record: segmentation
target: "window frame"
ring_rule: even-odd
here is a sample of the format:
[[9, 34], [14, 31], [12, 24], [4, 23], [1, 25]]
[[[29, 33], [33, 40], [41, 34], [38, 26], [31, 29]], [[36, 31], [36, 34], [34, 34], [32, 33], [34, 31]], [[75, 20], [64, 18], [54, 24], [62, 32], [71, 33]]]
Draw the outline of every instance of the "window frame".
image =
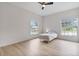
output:
[[[35, 35], [39, 34], [39, 25], [37, 21], [36, 20], [31, 20], [30, 23], [31, 28], [30, 33], [31, 35]], [[34, 26], [34, 24], [32, 24], [32, 21], [35, 23], [37, 23], [37, 26], [35, 25], [37, 28], [33, 28]], [[37, 32], [32, 32], [32, 31], [36, 31]]]
[[[60, 34], [63, 36], [77, 36], [78, 34], [78, 18], [76, 17], [68, 17], [66, 18], [64, 18], [60, 20]], [[70, 32], [70, 35], [68, 31], [68, 33], [63, 31], [62, 26], [62, 20], [66, 20], [66, 19], [70, 20], [68, 19], [76, 19], [77, 21], [77, 30], [75, 34]]]

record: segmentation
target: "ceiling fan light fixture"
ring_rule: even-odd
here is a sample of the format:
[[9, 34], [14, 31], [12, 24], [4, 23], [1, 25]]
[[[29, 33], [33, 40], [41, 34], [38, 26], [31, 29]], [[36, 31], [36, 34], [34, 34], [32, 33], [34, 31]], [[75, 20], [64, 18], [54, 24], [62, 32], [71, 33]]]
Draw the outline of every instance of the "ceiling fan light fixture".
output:
[[44, 10], [45, 6], [46, 5], [42, 5], [42, 10]]
[[45, 7], [45, 5], [42, 5], [42, 7]]
[[37, 2], [42, 5], [42, 10], [44, 10], [45, 6], [48, 5], [52, 5], [54, 3], [52, 2]]

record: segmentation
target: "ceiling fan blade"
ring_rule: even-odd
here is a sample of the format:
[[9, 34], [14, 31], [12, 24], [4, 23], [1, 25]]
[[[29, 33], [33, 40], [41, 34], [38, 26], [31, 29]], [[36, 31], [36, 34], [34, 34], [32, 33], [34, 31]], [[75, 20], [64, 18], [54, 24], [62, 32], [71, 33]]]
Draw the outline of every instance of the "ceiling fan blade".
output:
[[40, 3], [41, 5], [45, 5], [45, 2], [37, 2]]
[[45, 3], [45, 5], [52, 5], [54, 3], [52, 2], [47, 2], [49, 3]]

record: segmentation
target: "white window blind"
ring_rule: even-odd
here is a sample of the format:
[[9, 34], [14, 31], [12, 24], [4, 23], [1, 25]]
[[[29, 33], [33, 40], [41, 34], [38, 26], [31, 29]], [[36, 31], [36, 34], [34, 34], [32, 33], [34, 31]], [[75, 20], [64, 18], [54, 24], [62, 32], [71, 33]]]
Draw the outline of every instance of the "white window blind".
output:
[[65, 18], [67, 19], [62, 19], [61, 22], [61, 35], [62, 35], [75, 36], [77, 36], [77, 32], [78, 24], [78, 18]]
[[31, 34], [34, 35], [38, 34], [39, 32], [39, 28], [38, 23], [34, 20], [32, 20], [31, 23]]

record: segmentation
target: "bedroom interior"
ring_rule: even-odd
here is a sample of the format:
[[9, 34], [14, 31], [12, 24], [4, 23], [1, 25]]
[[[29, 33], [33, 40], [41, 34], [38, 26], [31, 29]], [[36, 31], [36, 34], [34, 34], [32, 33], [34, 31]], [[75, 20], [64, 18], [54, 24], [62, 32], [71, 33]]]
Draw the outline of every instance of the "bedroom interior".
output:
[[0, 2], [0, 30], [1, 34], [0, 35], [0, 56], [78, 56], [79, 54], [79, 50], [78, 52], [79, 46], [79, 2]]

